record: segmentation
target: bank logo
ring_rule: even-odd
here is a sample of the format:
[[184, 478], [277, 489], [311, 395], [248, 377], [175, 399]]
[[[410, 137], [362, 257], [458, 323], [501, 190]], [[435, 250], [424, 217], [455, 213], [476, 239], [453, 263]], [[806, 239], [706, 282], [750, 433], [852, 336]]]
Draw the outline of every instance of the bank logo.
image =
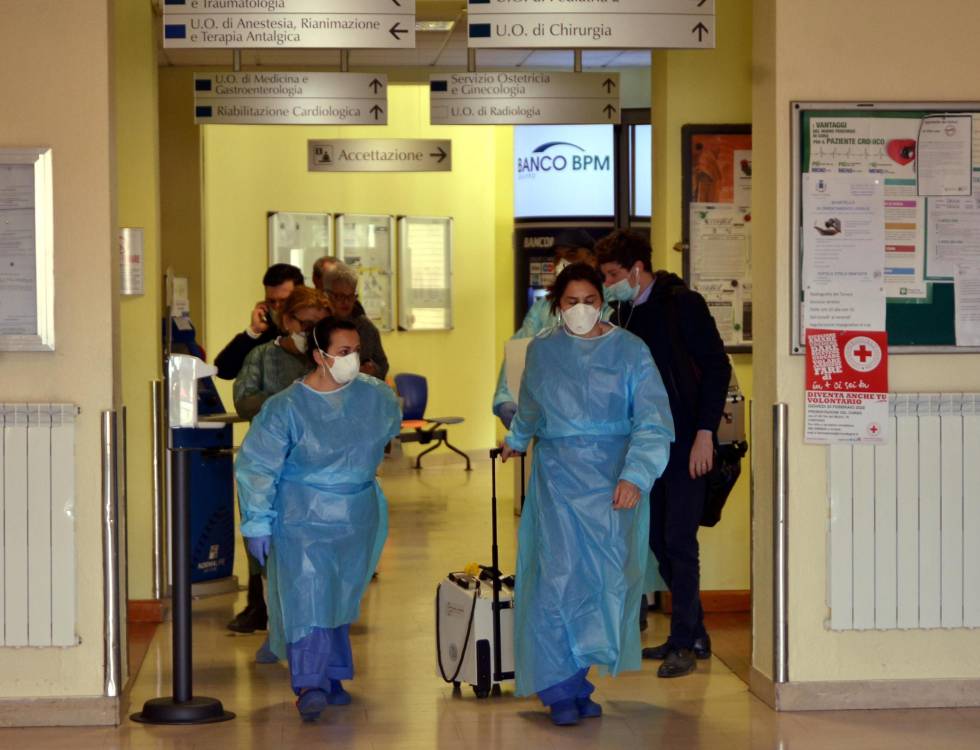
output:
[[566, 173], [570, 172], [577, 173], [588, 172], [593, 173], [612, 172], [611, 156], [603, 156], [590, 153], [584, 148], [574, 143], [565, 141], [550, 141], [540, 145], [528, 156], [517, 156], [517, 173], [519, 178], [533, 178], [540, 174]]

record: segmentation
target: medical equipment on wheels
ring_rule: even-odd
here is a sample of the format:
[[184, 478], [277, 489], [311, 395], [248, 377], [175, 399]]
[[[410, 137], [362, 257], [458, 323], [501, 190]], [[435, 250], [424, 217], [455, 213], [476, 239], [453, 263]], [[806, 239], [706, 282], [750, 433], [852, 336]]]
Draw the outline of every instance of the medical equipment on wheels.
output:
[[[514, 678], [514, 576], [502, 576], [499, 567], [496, 483], [496, 460], [500, 455], [500, 449], [490, 451], [492, 478], [492, 562], [490, 566], [478, 566], [479, 571], [453, 572], [439, 583], [436, 594], [436, 632], [437, 674], [458, 692], [462, 683], [470, 684], [477, 698], [500, 695], [500, 684]], [[520, 453], [522, 474], [525, 455]], [[522, 482], [521, 489], [522, 503], [525, 489]]]

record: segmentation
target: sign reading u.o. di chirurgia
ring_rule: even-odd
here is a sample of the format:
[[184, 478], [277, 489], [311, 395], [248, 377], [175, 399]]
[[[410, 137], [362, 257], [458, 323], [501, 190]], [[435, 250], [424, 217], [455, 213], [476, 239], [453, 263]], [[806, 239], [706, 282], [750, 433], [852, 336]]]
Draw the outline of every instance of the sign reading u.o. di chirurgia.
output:
[[164, 48], [342, 48], [415, 48], [415, 0], [163, 0], [164, 16]]
[[715, 0], [545, 0], [468, 0], [468, 43], [470, 48], [556, 48], [645, 49], [668, 48], [714, 48], [716, 31]]

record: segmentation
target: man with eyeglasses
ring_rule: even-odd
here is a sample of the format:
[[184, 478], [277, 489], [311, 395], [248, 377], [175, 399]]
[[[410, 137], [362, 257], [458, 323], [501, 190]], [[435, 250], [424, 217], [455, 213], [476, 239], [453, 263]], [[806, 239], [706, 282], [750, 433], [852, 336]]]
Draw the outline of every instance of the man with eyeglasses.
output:
[[383, 380], [388, 375], [389, 363], [383, 348], [379, 331], [364, 313], [357, 300], [357, 277], [353, 270], [345, 264], [338, 262], [333, 269], [326, 271], [322, 277], [323, 289], [327, 294], [336, 317], [353, 322], [360, 336], [360, 348], [361, 372]]

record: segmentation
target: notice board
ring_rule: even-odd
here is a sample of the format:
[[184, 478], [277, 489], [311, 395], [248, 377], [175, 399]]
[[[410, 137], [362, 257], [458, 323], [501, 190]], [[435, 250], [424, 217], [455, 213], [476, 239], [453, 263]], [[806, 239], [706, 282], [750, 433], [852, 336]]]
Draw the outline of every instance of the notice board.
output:
[[336, 223], [338, 258], [355, 270], [359, 277], [358, 296], [368, 318], [381, 332], [391, 332], [394, 326], [394, 217], [386, 215], [365, 215], [343, 214], [337, 216]]
[[453, 219], [444, 217], [413, 217], [399, 217], [399, 329], [406, 331], [422, 331], [449, 330], [453, 327], [452, 282]]
[[[792, 354], [804, 354], [803, 331], [808, 283], [819, 263], [808, 248], [808, 235], [840, 231], [840, 223], [813, 221], [816, 192], [833, 190], [836, 185], [864, 181], [867, 186], [875, 185], [874, 199], [882, 227], [875, 235], [874, 247], [854, 244], [853, 254], [880, 253], [883, 260], [880, 281], [885, 293], [884, 318], [891, 353], [980, 352], [980, 104], [959, 102], [913, 103], [792, 103], [793, 210], [792, 227]], [[961, 144], [967, 183], [945, 193], [934, 193], [937, 151], [926, 139], [939, 128]], [[956, 149], [945, 149], [950, 174], [955, 172]]]

